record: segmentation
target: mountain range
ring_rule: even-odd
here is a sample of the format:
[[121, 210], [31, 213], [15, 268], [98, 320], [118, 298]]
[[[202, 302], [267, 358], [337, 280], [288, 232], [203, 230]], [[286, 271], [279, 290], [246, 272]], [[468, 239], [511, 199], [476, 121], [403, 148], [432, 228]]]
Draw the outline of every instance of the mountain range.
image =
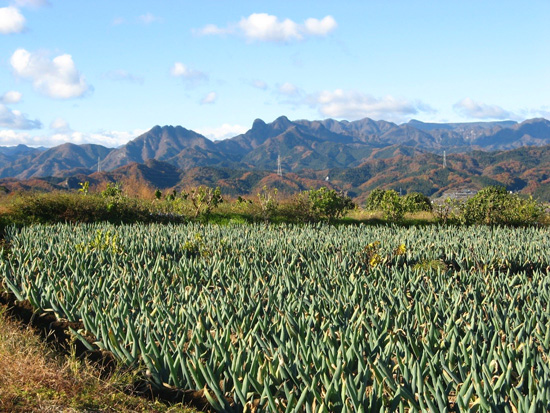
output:
[[[69, 143], [51, 148], [30, 148], [24, 145], [13, 147], [0, 147], [0, 176], [4, 187], [14, 186], [17, 181], [49, 177], [46, 181], [55, 186], [62, 182], [70, 186], [78, 179], [86, 179], [98, 185], [104, 181], [120, 180], [161, 188], [182, 188], [187, 185], [198, 184], [220, 185], [227, 193], [236, 194], [254, 193], [261, 184], [277, 185], [289, 192], [323, 184], [346, 190], [358, 198], [376, 187], [391, 187], [405, 191], [417, 190], [433, 196], [460, 186], [476, 189], [484, 184], [500, 183], [512, 190], [544, 194], [550, 168], [550, 122], [539, 117], [519, 123], [512, 121], [464, 123], [426, 123], [415, 120], [399, 125], [367, 118], [351, 122], [328, 119], [323, 121], [291, 120], [283, 116], [270, 123], [257, 119], [246, 133], [222, 141], [211, 141], [202, 135], [179, 126], [156, 126], [121, 147], [111, 148], [91, 144], [77, 145]], [[284, 175], [281, 179], [275, 173], [279, 157]], [[444, 151], [446, 155], [446, 167], [442, 168]]]

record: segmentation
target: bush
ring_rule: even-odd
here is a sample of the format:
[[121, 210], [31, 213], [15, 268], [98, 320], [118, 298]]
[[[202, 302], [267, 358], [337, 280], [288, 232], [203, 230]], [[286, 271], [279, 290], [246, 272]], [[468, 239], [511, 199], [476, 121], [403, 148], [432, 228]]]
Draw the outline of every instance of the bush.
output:
[[104, 198], [99, 195], [90, 194], [86, 196], [74, 193], [53, 192], [49, 193], [24, 195], [15, 199], [11, 207], [9, 222], [20, 224], [66, 222], [83, 222], [88, 223], [92, 222], [105, 221], [116, 223], [150, 222], [156, 220], [145, 203], [136, 199], [123, 197], [111, 198]]
[[384, 195], [386, 191], [378, 188], [370, 192], [370, 193], [366, 200], [365, 209], [369, 211], [381, 211], [382, 209], [382, 204]]
[[444, 224], [459, 224], [462, 220], [463, 201], [452, 198], [447, 198], [442, 202], [434, 203], [433, 207], [433, 211], [434, 215], [438, 221]]
[[412, 213], [424, 211], [431, 212], [432, 210], [432, 204], [430, 198], [425, 195], [421, 193], [415, 192], [407, 194], [402, 198], [403, 205], [405, 212]]
[[265, 185], [257, 195], [260, 207], [261, 213], [261, 217], [266, 220], [268, 220], [274, 216], [278, 209], [279, 205], [277, 197], [278, 189], [276, 188], [270, 190]]
[[283, 201], [279, 204], [278, 213], [280, 216], [284, 217], [287, 222], [301, 223], [314, 222], [319, 219], [315, 214], [311, 207], [311, 204], [308, 195], [308, 191], [304, 191], [294, 195], [290, 198]]
[[329, 221], [340, 218], [345, 212], [354, 208], [355, 206], [350, 198], [341, 192], [339, 193], [334, 190], [330, 190], [325, 187], [321, 187], [320, 189], [307, 191], [307, 196], [310, 205], [310, 209], [313, 213], [315, 217], [325, 218]]
[[395, 221], [400, 221], [404, 218], [405, 211], [402, 200], [398, 193], [394, 190], [388, 190], [384, 192], [381, 203], [381, 209], [384, 213], [384, 218], [388, 220]]
[[194, 213], [194, 217], [196, 218], [200, 216], [207, 216], [223, 201], [220, 188], [216, 187], [215, 189], [204, 186], [200, 186], [190, 190], [189, 193], [184, 195], [184, 198], [189, 199], [193, 205]]
[[469, 224], [506, 225], [531, 225], [541, 223], [544, 216], [544, 207], [531, 197], [527, 198], [521, 198], [516, 194], [508, 193], [504, 187], [498, 186], [490, 186], [479, 191], [475, 196], [471, 198], [463, 204], [462, 216], [465, 223]]

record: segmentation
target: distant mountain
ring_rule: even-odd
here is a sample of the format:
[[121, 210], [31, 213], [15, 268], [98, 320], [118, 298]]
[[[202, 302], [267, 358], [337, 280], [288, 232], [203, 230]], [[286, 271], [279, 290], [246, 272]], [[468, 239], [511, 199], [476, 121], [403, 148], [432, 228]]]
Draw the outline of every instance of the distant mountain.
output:
[[541, 118], [528, 120], [521, 123], [511, 121], [462, 123], [426, 123], [415, 120], [400, 125], [384, 121], [377, 121], [367, 118], [352, 122], [329, 119], [320, 121], [298, 120], [292, 121], [283, 115], [270, 123], [257, 119], [246, 133], [221, 141], [211, 141], [202, 135], [179, 126], [156, 126], [119, 148], [111, 149], [96, 145], [80, 145], [66, 144], [43, 151], [21, 145], [14, 148], [0, 148], [0, 177], [15, 177], [21, 179], [50, 176], [65, 177], [77, 174], [85, 174], [98, 169], [98, 157], [100, 170], [109, 171], [134, 163], [145, 164], [149, 159], [165, 162], [184, 170], [205, 166], [239, 170], [276, 170], [279, 157], [284, 171], [297, 173], [304, 170], [347, 169], [357, 167], [370, 160], [395, 157], [399, 147], [408, 147], [402, 150], [404, 156], [417, 156], [424, 153], [442, 154], [465, 153], [477, 150], [498, 150], [525, 147], [550, 145], [550, 121]]
[[475, 143], [481, 148], [488, 150], [510, 149], [517, 148], [524, 146], [540, 146], [549, 144], [550, 121], [542, 118], [538, 118], [525, 121], [508, 128], [502, 128], [497, 130], [490, 134], [486, 134], [476, 139]]
[[48, 148], [40, 147], [36, 148], [30, 147], [22, 144], [16, 145], [18, 146], [4, 147], [0, 146], [0, 166], [5, 162], [12, 162], [16, 161], [21, 158], [31, 155], [38, 154], [46, 150]]
[[90, 169], [97, 168], [98, 159], [104, 159], [112, 150], [99, 145], [90, 144], [78, 145], [70, 143], [66, 143], [42, 152], [30, 154], [19, 158], [15, 162], [4, 164], [0, 166], [0, 177], [16, 177], [20, 179], [25, 179], [37, 177], [60, 176], [64, 176], [72, 170], [85, 168]]
[[284, 173], [282, 177], [269, 170], [232, 169], [209, 166], [199, 166], [184, 170], [166, 162], [149, 160], [144, 164], [132, 163], [107, 172], [97, 172], [90, 174], [78, 174], [64, 180], [60, 178], [37, 179], [20, 181], [10, 178], [0, 180], [0, 186], [9, 191], [32, 188], [42, 190], [49, 190], [57, 188], [78, 189], [80, 182], [89, 181], [92, 189], [103, 189], [108, 182], [120, 182], [128, 193], [151, 197], [156, 189], [160, 189], [166, 193], [200, 185], [219, 186], [224, 194], [232, 196], [245, 195], [253, 197], [265, 186], [278, 188], [282, 196], [300, 191], [323, 186], [345, 191], [361, 204], [373, 188], [394, 189], [403, 194], [416, 191], [435, 197], [447, 192], [469, 190], [478, 190], [488, 185], [503, 185], [509, 190], [532, 195], [543, 201], [550, 201], [550, 145], [539, 147], [525, 147], [512, 150], [491, 152], [475, 151], [468, 153], [447, 155], [445, 168], [442, 155], [426, 152], [421, 152], [414, 148], [398, 145], [389, 147], [375, 148], [364, 162], [353, 168], [329, 168], [321, 170], [310, 169]]
[[125, 145], [110, 152], [108, 156], [100, 162], [103, 170], [111, 170], [133, 162], [142, 163], [149, 159], [153, 159], [169, 162], [181, 167], [186, 168], [199, 164], [216, 164], [221, 162], [225, 159], [218, 151], [214, 143], [198, 133], [186, 129], [180, 126], [155, 126], [149, 131], [139, 136]]

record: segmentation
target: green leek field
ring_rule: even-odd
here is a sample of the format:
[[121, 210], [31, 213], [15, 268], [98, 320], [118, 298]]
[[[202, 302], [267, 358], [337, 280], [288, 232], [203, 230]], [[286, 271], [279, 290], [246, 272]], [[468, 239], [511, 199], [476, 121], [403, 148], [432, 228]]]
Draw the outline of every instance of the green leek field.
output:
[[37, 308], [71, 321], [82, 321], [84, 329], [73, 333], [84, 341], [92, 336], [96, 346], [111, 351], [121, 362], [144, 371], [155, 385], [200, 390], [217, 411], [321, 412], [398, 411], [546, 411], [550, 405], [550, 261], [550, 231], [546, 228], [528, 228], [432, 226], [425, 227], [258, 224], [215, 225], [192, 223], [176, 225], [143, 224], [118, 225], [102, 224], [31, 225], [18, 229], [8, 226], [0, 256], [0, 272], [4, 286], [22, 300], [28, 299]]

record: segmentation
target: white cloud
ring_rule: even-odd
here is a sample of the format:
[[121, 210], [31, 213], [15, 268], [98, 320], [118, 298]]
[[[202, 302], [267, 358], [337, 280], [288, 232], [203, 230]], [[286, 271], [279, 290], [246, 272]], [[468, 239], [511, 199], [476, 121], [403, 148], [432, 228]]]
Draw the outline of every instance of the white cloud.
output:
[[37, 8], [51, 4], [46, 0], [14, 0], [14, 4], [20, 7], [28, 7]]
[[0, 127], [23, 130], [21, 129], [39, 129], [43, 126], [39, 120], [30, 120], [23, 114], [19, 111], [15, 110], [11, 110], [3, 104], [0, 103]]
[[72, 130], [66, 120], [65, 120], [61, 118], [55, 118], [50, 124], [50, 129], [55, 131], [59, 133], [67, 133], [72, 132]]
[[233, 32], [233, 30], [229, 28], [221, 28], [213, 24], [209, 24], [207, 25], [201, 29], [196, 30], [193, 30], [194, 33], [200, 35], [224, 35], [229, 34]]
[[126, 70], [118, 69], [119, 70], [108, 71], [104, 76], [108, 79], [115, 81], [124, 81], [139, 84], [143, 84], [144, 80], [143, 77], [133, 75]]
[[80, 74], [76, 68], [71, 55], [65, 54], [56, 57], [51, 60], [44, 54], [39, 52], [33, 53], [23, 49], [18, 49], [12, 55], [10, 62], [15, 74], [20, 77], [26, 79], [31, 80], [35, 89], [46, 96], [59, 99], [68, 99], [82, 96], [92, 89], [87, 83], [84, 76]]
[[42, 141], [41, 145], [46, 146], [52, 146], [61, 144], [67, 142], [78, 144], [89, 143], [99, 144], [109, 147], [116, 147], [124, 144], [145, 132], [145, 130], [137, 129], [133, 131], [100, 131], [89, 133], [85, 133], [73, 130], [65, 119], [61, 118], [57, 118], [52, 121], [50, 125], [50, 129], [53, 133], [48, 136], [42, 137]]
[[246, 38], [250, 40], [269, 41], [281, 41], [300, 40], [303, 38], [298, 24], [289, 19], [281, 21], [275, 16], [264, 13], [255, 13], [246, 18], [242, 18], [238, 25], [238, 26]]
[[391, 96], [387, 96], [383, 98], [378, 98], [356, 91], [337, 89], [333, 91], [323, 91], [317, 94], [309, 95], [306, 99], [311, 106], [317, 107], [319, 111], [323, 116], [353, 120], [360, 119], [366, 117], [377, 119], [391, 120], [397, 122], [408, 120], [411, 115], [415, 115], [421, 112], [432, 112], [435, 110], [423, 103], [418, 101], [414, 102], [404, 99], [398, 99]]
[[219, 127], [213, 128], [206, 128], [196, 129], [197, 132], [203, 135], [212, 140], [220, 140], [229, 138], [245, 133], [248, 129], [247, 127], [235, 124], [235, 125], [225, 123]]
[[22, 97], [22, 93], [17, 91], [9, 91], [0, 96], [0, 103], [11, 104], [19, 103], [21, 101]]
[[243, 17], [237, 24], [230, 24], [226, 27], [220, 27], [213, 24], [209, 24], [200, 29], [193, 31], [197, 34], [202, 35], [215, 35], [238, 34], [243, 36], [250, 41], [281, 42], [286, 42], [302, 40], [306, 37], [311, 36], [326, 36], [336, 28], [337, 24], [334, 18], [329, 15], [320, 20], [313, 18], [309, 18], [302, 24], [297, 23], [292, 20], [288, 19], [281, 20], [276, 16], [265, 13], [254, 13], [247, 17]]
[[548, 120], [550, 120], [550, 107], [548, 106], [544, 106], [537, 109], [533, 109], [525, 111], [524, 112], [523, 114], [525, 118], [542, 117]]
[[93, 143], [109, 147], [117, 147], [127, 143], [127, 142], [144, 133], [147, 130], [137, 129], [130, 131], [99, 131], [88, 133], [73, 131], [65, 121], [61, 120], [57, 126], [61, 126], [62, 121], [67, 125], [63, 128], [53, 128], [51, 134], [42, 134], [32, 135], [27, 132], [18, 132], [14, 130], [0, 130], [0, 146], [14, 146], [20, 144], [24, 144], [30, 146], [39, 146], [52, 147], [69, 142], [77, 144]]
[[194, 84], [205, 80], [209, 77], [204, 73], [200, 71], [191, 68], [184, 64], [180, 62], [175, 62], [170, 71], [171, 75], [175, 77], [181, 78], [189, 84]]
[[288, 96], [297, 96], [300, 92], [299, 88], [293, 84], [286, 82], [278, 87], [278, 92], [283, 95]]
[[113, 18], [112, 25], [115, 26], [116, 26], [124, 24], [127, 21], [122, 17], [118, 17], [114, 19]]
[[266, 82], [259, 80], [255, 80], [251, 82], [251, 85], [257, 89], [266, 90], [268, 86]]
[[85, 133], [73, 131], [71, 134], [63, 134], [53, 135], [53, 138], [60, 140], [61, 138], [63, 142], [70, 142], [78, 144], [87, 143], [92, 143], [102, 145], [108, 147], [118, 147], [126, 143], [147, 131], [140, 129], [136, 129], [132, 131], [100, 131], [89, 133]]
[[[0, 146], [15, 146], [21, 144], [25, 144], [29, 145], [32, 139], [30, 134], [26, 132], [17, 132], [13, 130], [0, 130]], [[38, 145], [32, 144], [29, 146], [40, 146]]]
[[161, 20], [161, 18], [155, 16], [151, 13], [147, 13], [138, 17], [138, 21], [146, 25], [148, 25], [155, 22], [160, 22]]
[[212, 104], [216, 101], [217, 97], [217, 96], [216, 92], [212, 91], [213, 92], [209, 92], [201, 101], [201, 104]]
[[453, 109], [461, 115], [469, 118], [482, 119], [496, 119], [500, 120], [517, 118], [518, 116], [496, 105], [490, 105], [472, 100], [471, 98], [465, 98], [453, 105]]
[[337, 28], [337, 23], [333, 17], [329, 15], [320, 20], [313, 18], [308, 18], [304, 24], [305, 28], [305, 32], [311, 35], [322, 36], [326, 35], [332, 31]]
[[24, 16], [20, 13], [18, 9], [12, 6], [8, 7], [0, 8], [0, 33], [3, 34], [19, 33], [25, 30], [25, 20]]

